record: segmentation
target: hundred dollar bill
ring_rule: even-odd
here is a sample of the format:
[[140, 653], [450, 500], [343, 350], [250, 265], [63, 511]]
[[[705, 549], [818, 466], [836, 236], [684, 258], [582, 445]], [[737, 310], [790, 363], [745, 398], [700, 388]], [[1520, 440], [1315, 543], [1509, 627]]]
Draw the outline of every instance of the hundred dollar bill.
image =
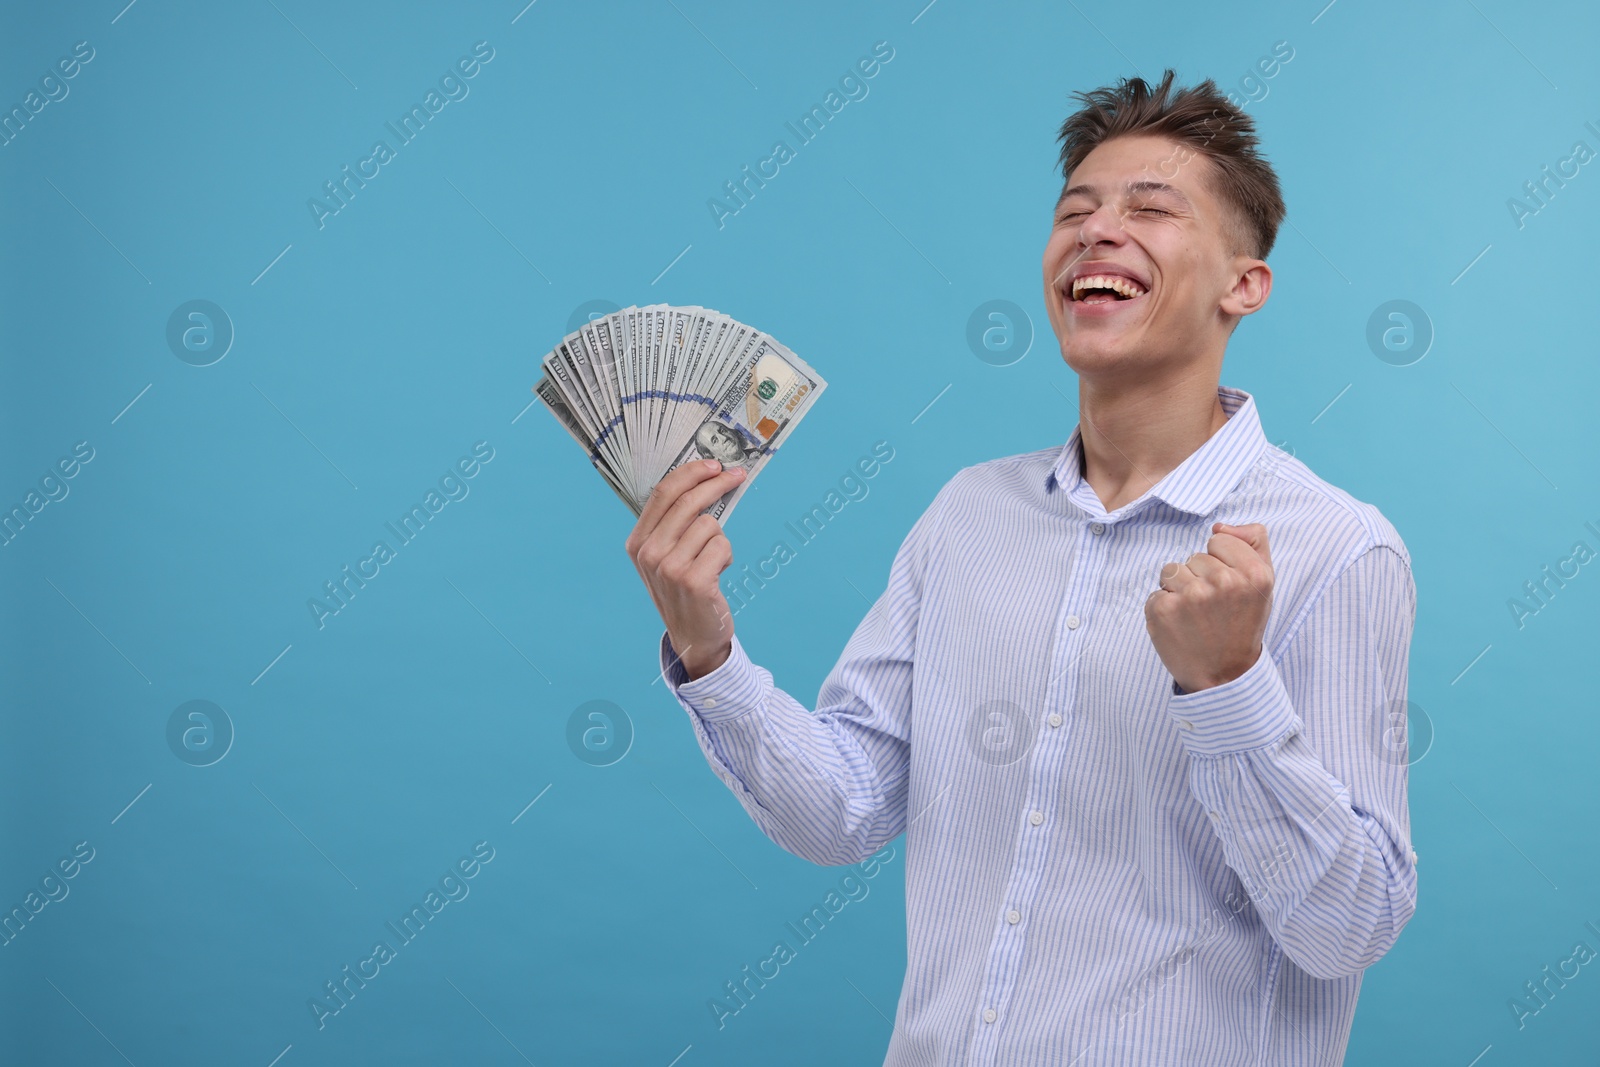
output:
[[683, 463], [703, 458], [717, 458], [725, 467], [742, 466], [747, 474], [738, 485], [705, 509], [722, 525], [760, 472], [826, 388], [826, 383], [807, 363], [771, 338], [762, 337], [738, 376], [709, 409], [662, 476]]

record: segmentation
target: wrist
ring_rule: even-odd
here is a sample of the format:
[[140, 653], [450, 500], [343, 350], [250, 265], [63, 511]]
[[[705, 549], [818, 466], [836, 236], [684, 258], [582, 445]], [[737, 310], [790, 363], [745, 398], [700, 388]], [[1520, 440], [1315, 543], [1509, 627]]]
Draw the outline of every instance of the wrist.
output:
[[691, 645], [689, 655], [679, 654], [679, 659], [683, 666], [689, 681], [694, 681], [713, 671], [724, 663], [731, 654], [731, 642], [707, 654], [702, 654]]
[[1202, 691], [1232, 682], [1245, 674], [1261, 658], [1262, 646], [1258, 644], [1247, 662], [1215, 667], [1207, 674], [1186, 679], [1180, 679], [1174, 676], [1174, 681], [1183, 691], [1184, 695]]

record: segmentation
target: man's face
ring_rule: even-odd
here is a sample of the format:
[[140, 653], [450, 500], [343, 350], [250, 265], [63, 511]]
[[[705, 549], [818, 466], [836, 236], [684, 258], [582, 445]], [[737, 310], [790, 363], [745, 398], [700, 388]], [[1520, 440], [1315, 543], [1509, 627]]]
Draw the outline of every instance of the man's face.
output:
[[743, 454], [741, 444], [731, 429], [720, 424], [715, 424], [707, 436], [707, 446], [713, 455], [727, 465], [742, 462]]
[[[1270, 271], [1264, 262], [1235, 251], [1231, 217], [1212, 191], [1213, 163], [1192, 149], [1161, 137], [1130, 134], [1098, 145], [1071, 174], [1065, 195], [1056, 206], [1052, 232], [1043, 255], [1044, 300], [1065, 361], [1080, 375], [1138, 374], [1221, 355], [1236, 317], [1259, 309], [1270, 289]], [[1077, 276], [1118, 275], [1132, 297], [1089, 289], [1073, 290]]]

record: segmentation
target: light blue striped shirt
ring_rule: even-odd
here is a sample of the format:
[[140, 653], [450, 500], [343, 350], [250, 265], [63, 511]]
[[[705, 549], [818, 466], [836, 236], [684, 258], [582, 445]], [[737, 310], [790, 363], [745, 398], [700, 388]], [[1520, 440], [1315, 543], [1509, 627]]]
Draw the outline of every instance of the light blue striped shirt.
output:
[[[1320, 480], [1306, 465], [1267, 442], [1251, 395], [1219, 386], [1227, 422], [1140, 499], [1109, 513], [1081, 474], [1079, 429], [1062, 445], [964, 467], [940, 491], [897, 550], [886, 585], [821, 686], [815, 713], [780, 689], [734, 638], [728, 660], [691, 682], [663, 632], [660, 661], [710, 765], [766, 835], [789, 852], [824, 866], [859, 862], [904, 831], [908, 961], [886, 1065], [1323, 1065], [1342, 1062], [1364, 969], [1388, 951], [1415, 909], [1416, 877], [1407, 805], [1406, 690], [1416, 591], [1404, 542], [1379, 510]], [[1276, 578], [1261, 658], [1236, 680], [1181, 695], [1149, 638], [1142, 609], [1165, 564], [1205, 550], [1212, 522], [1265, 524]]]

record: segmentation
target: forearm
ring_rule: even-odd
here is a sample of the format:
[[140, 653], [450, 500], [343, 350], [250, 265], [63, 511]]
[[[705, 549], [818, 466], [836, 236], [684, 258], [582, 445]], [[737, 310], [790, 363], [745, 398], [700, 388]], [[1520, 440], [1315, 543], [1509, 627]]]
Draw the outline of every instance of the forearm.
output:
[[818, 864], [838, 865], [861, 861], [904, 830], [907, 777], [903, 744], [884, 730], [880, 714], [869, 711], [892, 694], [874, 692], [872, 673], [854, 661], [845, 660], [824, 685], [820, 712], [814, 713], [774, 684], [771, 673], [751, 662], [735, 638], [728, 660], [691, 683], [664, 633], [660, 648], [664, 675], [688, 713], [697, 739], [709, 764], [767, 836], [789, 852]]
[[1376, 962], [1391, 948], [1416, 908], [1416, 874], [1409, 847], [1388, 819], [1353, 809], [1349, 788], [1332, 776], [1297, 731], [1275, 745], [1240, 753], [1194, 759], [1191, 764], [1191, 789], [1209, 813], [1229, 865], [1239, 876], [1267, 928], [1292, 961], [1314, 977], [1330, 979], [1357, 973]]
[[1359, 972], [1386, 954], [1416, 909], [1417, 883], [1407, 804], [1407, 752], [1389, 739], [1398, 710], [1406, 708], [1408, 654], [1415, 609], [1415, 592], [1405, 560], [1385, 546], [1363, 553], [1334, 580], [1276, 661], [1266, 650], [1244, 674], [1220, 686], [1172, 697], [1168, 710], [1189, 754], [1191, 791], [1208, 813], [1230, 867], [1239, 875], [1269, 930], [1292, 961], [1313, 976], [1329, 979]]

